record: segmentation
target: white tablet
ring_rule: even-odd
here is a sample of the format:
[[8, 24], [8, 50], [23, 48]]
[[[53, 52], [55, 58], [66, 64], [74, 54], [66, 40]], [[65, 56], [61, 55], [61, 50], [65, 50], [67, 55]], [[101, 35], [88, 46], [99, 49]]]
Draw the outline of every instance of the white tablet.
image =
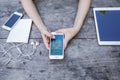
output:
[[106, 8], [93, 8], [94, 14], [95, 23], [96, 27], [97, 36], [99, 45], [120, 45], [120, 7], [111, 7], [113, 8], [108, 7]]

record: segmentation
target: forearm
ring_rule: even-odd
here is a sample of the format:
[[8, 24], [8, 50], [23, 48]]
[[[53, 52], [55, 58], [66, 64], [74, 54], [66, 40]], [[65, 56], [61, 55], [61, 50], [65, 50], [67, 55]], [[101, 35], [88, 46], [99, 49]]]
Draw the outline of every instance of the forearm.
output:
[[79, 32], [82, 26], [86, 16], [88, 12], [90, 6], [91, 0], [79, 0], [78, 9], [77, 14], [75, 19], [74, 26], [73, 26], [77, 33], [78, 32]]
[[42, 21], [37, 9], [34, 4], [32, 0], [21, 0], [23, 6], [25, 10], [28, 15], [33, 21], [40, 31], [42, 31], [43, 27], [44, 29], [45, 27]]

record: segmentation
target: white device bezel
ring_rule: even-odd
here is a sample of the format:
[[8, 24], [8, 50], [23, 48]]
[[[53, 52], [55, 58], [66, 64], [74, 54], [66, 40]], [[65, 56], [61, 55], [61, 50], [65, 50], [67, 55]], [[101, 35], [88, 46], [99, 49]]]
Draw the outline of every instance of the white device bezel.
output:
[[[64, 38], [63, 41], [63, 52], [62, 50], [63, 54], [63, 55], [50, 55], [51, 49], [51, 38], [50, 41], [50, 46], [49, 55], [49, 59], [63, 59], [64, 58]], [[61, 33], [52, 32], [53, 35], [62, 35], [65, 36], [63, 35], [65, 34]]]
[[[19, 20], [20, 20], [23, 15], [23, 14], [18, 12], [14, 12], [3, 25], [2, 28], [7, 30], [10, 31], [17, 22]], [[17, 16], [21, 16], [19, 18], [12, 27], [12, 28], [9, 27], [5, 25], [14, 14], [19, 15]]]
[[108, 11], [113, 10], [120, 10], [120, 7], [106, 7], [104, 8], [93, 8], [94, 17], [96, 29], [98, 42], [99, 45], [120, 45], [120, 41], [100, 41], [100, 35], [99, 37], [100, 34], [99, 33], [97, 20], [96, 13], [96, 11], [104, 10]]

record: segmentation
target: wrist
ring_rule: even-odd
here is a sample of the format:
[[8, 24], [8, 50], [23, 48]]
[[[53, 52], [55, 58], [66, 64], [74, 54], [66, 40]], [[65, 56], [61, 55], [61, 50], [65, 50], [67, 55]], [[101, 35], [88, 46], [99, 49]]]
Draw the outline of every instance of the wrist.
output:
[[74, 34], [75, 32], [76, 34], [81, 30], [79, 28], [75, 27], [73, 27]]
[[42, 33], [48, 29], [43, 25], [43, 26], [38, 27], [40, 32]]

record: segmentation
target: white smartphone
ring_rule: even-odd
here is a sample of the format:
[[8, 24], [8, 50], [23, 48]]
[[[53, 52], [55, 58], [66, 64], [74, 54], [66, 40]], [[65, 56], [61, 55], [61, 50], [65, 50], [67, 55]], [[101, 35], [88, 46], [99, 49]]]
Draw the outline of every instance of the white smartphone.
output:
[[63, 33], [58, 33], [52, 32], [52, 33], [55, 37], [56, 38], [51, 38], [50, 41], [50, 45], [49, 58], [52, 59], [63, 59], [64, 57], [64, 37]]
[[17, 22], [23, 15], [22, 13], [14, 12], [10, 17], [4, 24], [2, 27], [3, 28], [10, 31]]

